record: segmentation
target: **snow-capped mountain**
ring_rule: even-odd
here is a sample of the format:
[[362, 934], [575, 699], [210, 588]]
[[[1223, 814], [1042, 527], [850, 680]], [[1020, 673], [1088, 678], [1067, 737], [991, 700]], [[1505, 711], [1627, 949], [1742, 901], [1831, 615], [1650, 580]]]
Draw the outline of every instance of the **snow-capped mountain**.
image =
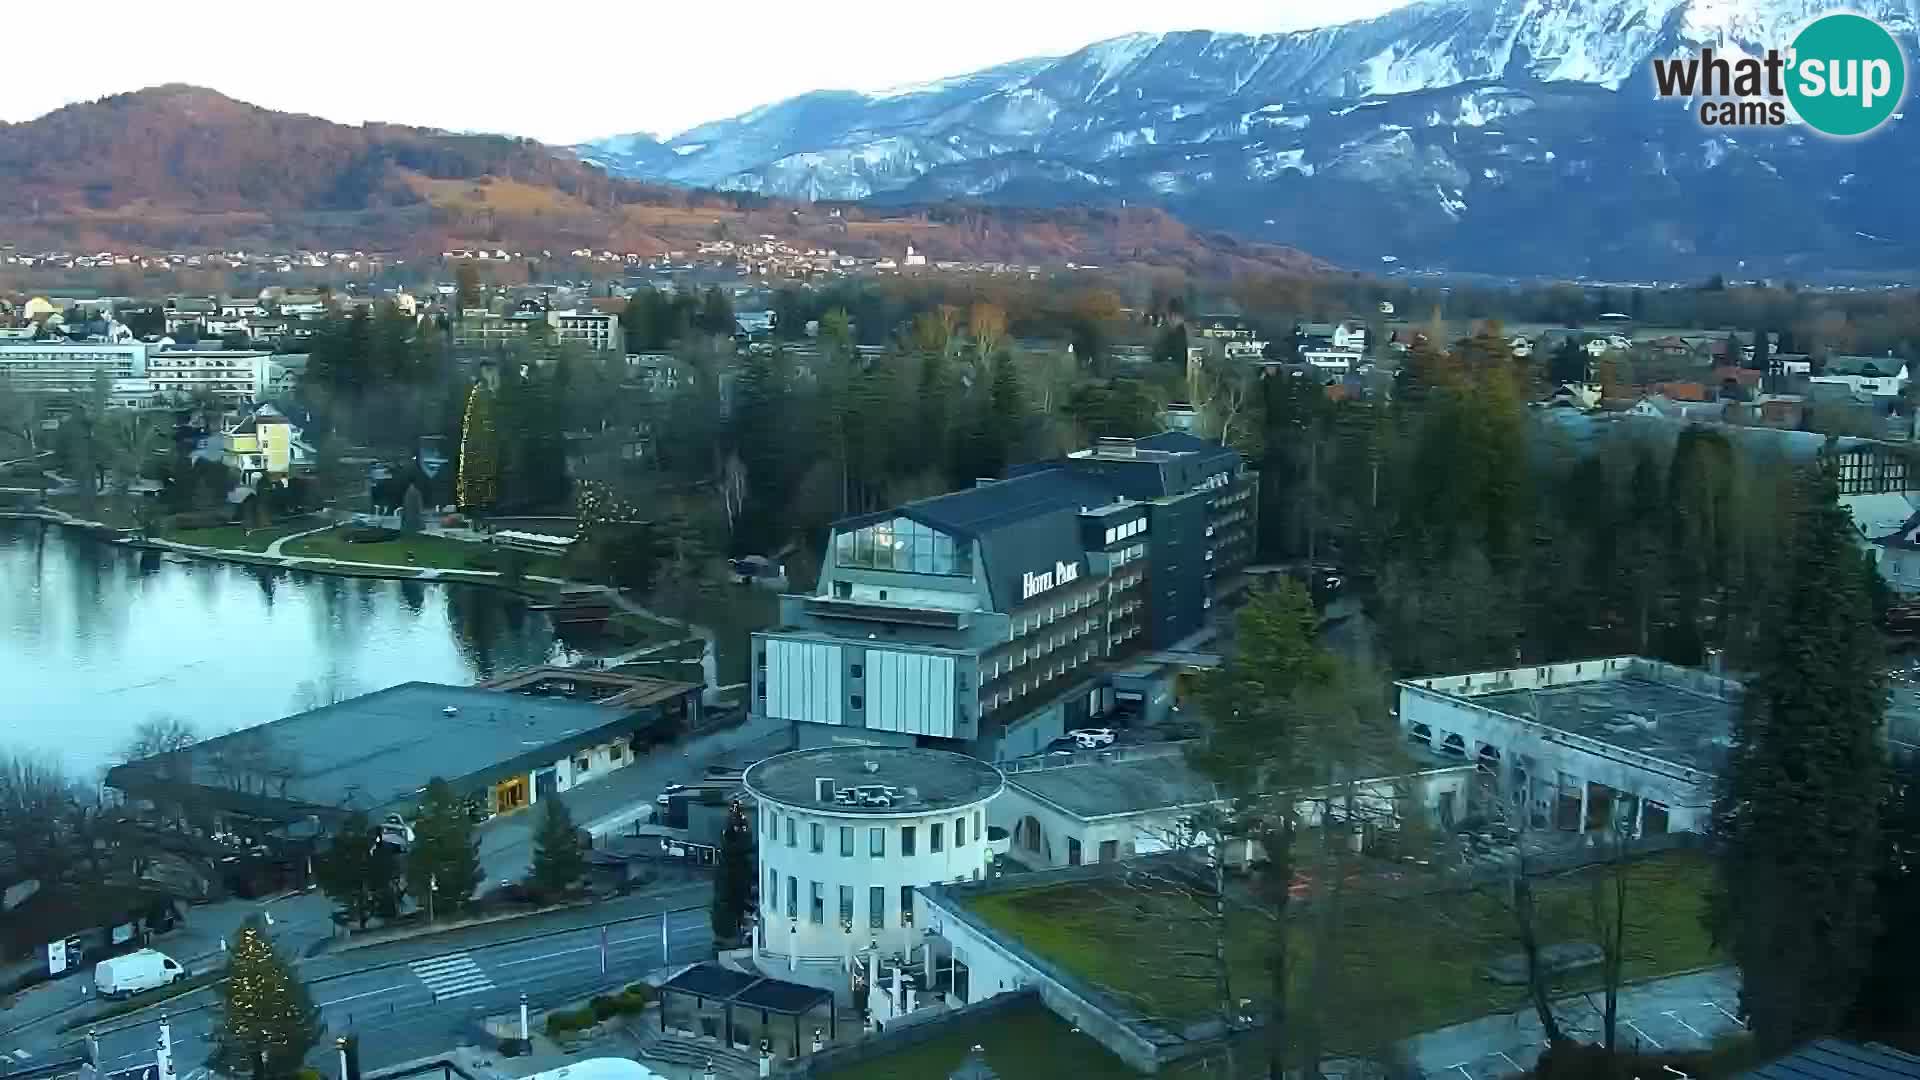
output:
[[[1200, 224], [1297, 245], [1350, 266], [1398, 265], [1508, 273], [1683, 274], [1745, 262], [1752, 272], [1809, 275], [1912, 267], [1920, 220], [1903, 195], [1920, 139], [1901, 118], [1861, 141], [1835, 143], [1805, 129], [1705, 128], [1686, 103], [1656, 100], [1650, 74], [1653, 59], [1716, 53], [1751, 55], [1788, 44], [1798, 27], [1833, 8], [1815, 0], [1427, 0], [1371, 20], [1294, 33], [1255, 35], [1192, 32], [1124, 35], [1063, 57], [1028, 60], [889, 93], [816, 92], [703, 126], [664, 142], [622, 135], [575, 148], [582, 157], [626, 176], [803, 198], [902, 201], [959, 198], [1012, 202], [1153, 200]], [[1913, 47], [1920, 0], [1866, 0], [1847, 8], [1875, 18]]]

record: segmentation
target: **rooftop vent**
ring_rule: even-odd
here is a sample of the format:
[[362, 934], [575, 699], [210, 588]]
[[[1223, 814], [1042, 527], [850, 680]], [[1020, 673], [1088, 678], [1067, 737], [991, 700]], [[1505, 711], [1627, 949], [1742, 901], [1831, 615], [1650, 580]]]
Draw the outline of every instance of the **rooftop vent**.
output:
[[1137, 456], [1135, 439], [1120, 437], [1096, 437], [1094, 448], [1095, 456], [1130, 458]]
[[863, 770], [869, 774], [874, 774], [878, 772], [879, 768], [878, 762], [871, 760], [866, 760], [863, 765]]
[[453, 705], [448, 705], [442, 709], [443, 715], [451, 717], [458, 714], [458, 707]]
[[835, 801], [837, 785], [833, 779], [821, 777], [815, 780], [816, 801], [822, 803], [830, 803]]

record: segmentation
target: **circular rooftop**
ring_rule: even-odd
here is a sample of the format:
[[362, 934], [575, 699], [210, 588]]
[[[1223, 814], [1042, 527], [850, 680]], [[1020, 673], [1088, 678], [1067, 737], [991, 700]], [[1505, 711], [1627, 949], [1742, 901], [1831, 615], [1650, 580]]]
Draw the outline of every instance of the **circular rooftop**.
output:
[[1004, 787], [1003, 775], [992, 765], [961, 753], [912, 747], [836, 746], [793, 751], [773, 756], [751, 766], [744, 775], [745, 787], [761, 800], [824, 813], [866, 816], [908, 815], [939, 812], [984, 801], [998, 794]]

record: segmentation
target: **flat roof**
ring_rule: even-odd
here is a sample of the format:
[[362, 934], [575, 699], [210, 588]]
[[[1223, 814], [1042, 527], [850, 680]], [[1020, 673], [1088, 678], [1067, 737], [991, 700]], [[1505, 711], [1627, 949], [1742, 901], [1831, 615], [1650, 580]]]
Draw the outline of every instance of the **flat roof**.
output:
[[188, 783], [204, 787], [229, 787], [236, 771], [253, 778], [266, 798], [327, 809], [374, 809], [412, 797], [434, 776], [453, 781], [525, 771], [611, 737], [631, 714], [584, 702], [425, 682], [410, 682], [201, 742], [188, 749], [116, 768], [108, 781], [137, 780], [152, 774], [173, 780], [183, 758], [188, 764]]
[[[762, 760], [747, 769], [742, 782], [757, 798], [794, 807], [809, 807], [836, 814], [885, 816], [929, 813], [977, 803], [997, 795], [1006, 784], [998, 768], [962, 753], [913, 747], [831, 746], [787, 752]], [[863, 805], [818, 800], [815, 785], [817, 779], [830, 779], [836, 789], [884, 786], [895, 790], [887, 805]]]
[[1630, 674], [1531, 689], [1520, 689], [1478, 694], [1463, 699], [1504, 714], [1693, 769], [1714, 773], [1722, 764], [1739, 704], [1637, 675]]
[[1078, 818], [1090, 819], [1211, 803], [1225, 797], [1190, 767], [1181, 755], [1163, 753], [1148, 757], [1069, 764], [1009, 774], [1008, 785], [1051, 804]]
[[640, 708], [700, 690], [699, 684], [593, 669], [583, 669], [546, 665], [513, 672], [480, 684], [480, 688], [538, 694], [543, 685], [550, 691], [572, 685], [584, 691], [577, 698], [604, 707]]

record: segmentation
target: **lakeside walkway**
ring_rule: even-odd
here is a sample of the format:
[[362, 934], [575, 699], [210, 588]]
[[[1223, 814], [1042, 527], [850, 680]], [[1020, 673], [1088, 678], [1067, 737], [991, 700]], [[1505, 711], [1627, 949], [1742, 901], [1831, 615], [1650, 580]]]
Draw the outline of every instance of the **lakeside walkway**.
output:
[[[194, 545], [160, 538], [129, 536], [128, 531], [104, 522], [88, 520], [58, 509], [43, 507], [24, 511], [0, 511], [0, 518], [35, 520], [114, 536], [111, 542], [126, 546], [141, 545], [194, 558], [322, 573], [383, 577], [398, 580], [510, 586], [514, 583], [503, 571], [456, 569], [285, 554], [285, 544], [339, 527], [336, 523], [276, 538], [264, 551]], [[612, 659], [617, 660], [637, 658], [695, 638], [706, 642], [703, 666], [709, 669], [708, 690], [717, 690], [717, 681], [711, 677], [712, 657], [717, 646], [717, 636], [711, 628], [650, 610], [614, 587], [572, 579], [530, 574], [517, 579], [601, 596], [626, 613], [685, 631], [682, 637], [637, 648]], [[462, 542], [485, 543], [479, 533], [434, 532]]]

